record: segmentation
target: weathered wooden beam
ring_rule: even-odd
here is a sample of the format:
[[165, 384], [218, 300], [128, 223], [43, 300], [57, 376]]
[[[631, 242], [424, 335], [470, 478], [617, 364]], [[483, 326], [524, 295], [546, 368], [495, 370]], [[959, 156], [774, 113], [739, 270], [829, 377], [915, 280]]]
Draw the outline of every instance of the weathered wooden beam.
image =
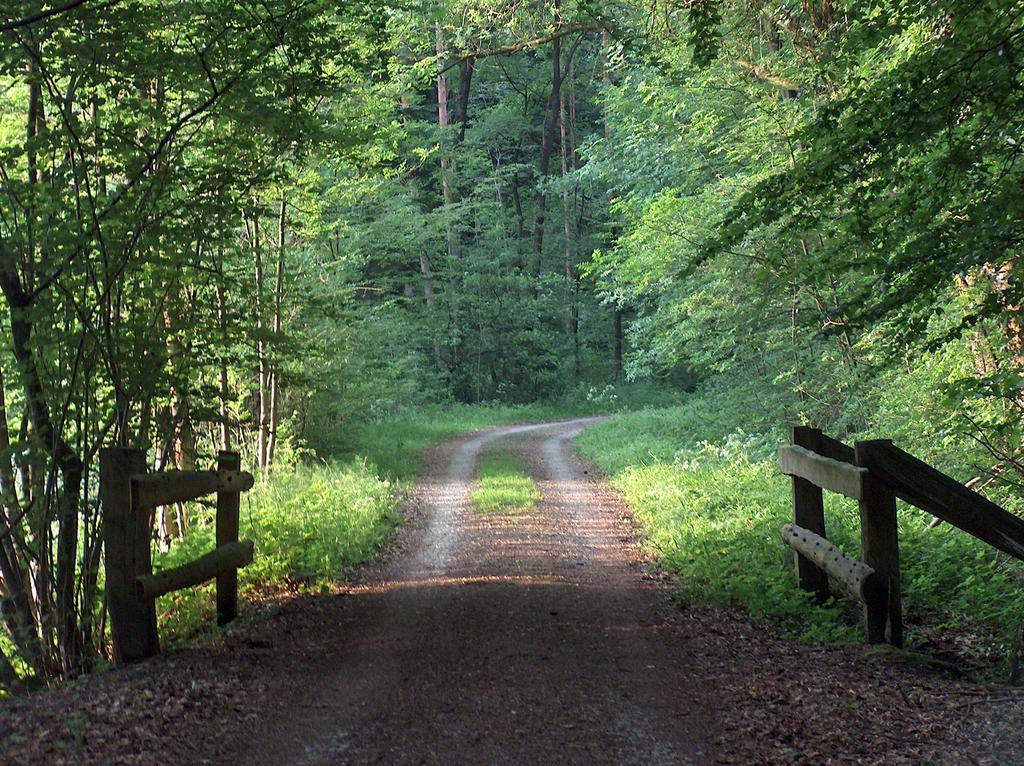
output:
[[1024, 560], [1024, 519], [1014, 515], [953, 479], [895, 446], [890, 441], [858, 441], [857, 449], [860, 464], [867, 467], [873, 475], [893, 489], [896, 495], [907, 502], [961, 529], [1017, 559]]
[[122, 448], [105, 448], [100, 451], [100, 499], [103, 521], [106, 604], [109, 615], [115, 663], [120, 665], [146, 659], [159, 653], [155, 606], [139, 598], [135, 585], [136, 577], [151, 573], [150, 542], [150, 514], [136, 510], [131, 501], [131, 477], [146, 470], [146, 456], [141, 450]]
[[[217, 495], [216, 522], [216, 544], [220, 546], [237, 541], [239, 532], [240, 496], [239, 491], [221, 490]], [[230, 569], [218, 575], [216, 585], [217, 620], [219, 625], [224, 625], [237, 618], [238, 608], [238, 579], [237, 570]], [[218, 456], [218, 468], [223, 472], [236, 472], [241, 468], [240, 456], [237, 452], [221, 451]]]
[[[859, 501], [862, 555], [866, 563], [885, 577], [888, 590], [887, 609], [868, 615], [868, 640], [877, 643], [887, 640], [891, 644], [900, 648], [903, 644], [903, 630], [900, 561], [896, 496], [891, 485], [882, 479], [879, 473], [870, 468], [870, 473], [864, 484], [864, 495]], [[856, 462], [861, 466], [867, 464], [865, 442], [857, 442], [855, 446]]]
[[253, 476], [249, 473], [236, 470], [219, 470], [217, 471], [170, 471], [132, 476], [132, 498], [136, 508], [143, 508], [193, 500], [217, 492], [226, 491], [237, 492], [249, 490], [254, 484]]
[[845, 595], [854, 600], [865, 603], [878, 596], [885, 588], [884, 578], [878, 575], [873, 568], [844, 554], [832, 543], [811, 531], [793, 524], [787, 524], [782, 527], [782, 538], [784, 542], [833, 578]]
[[796, 445], [786, 445], [779, 448], [778, 457], [781, 472], [787, 475], [800, 477], [820, 487], [860, 500], [863, 493], [863, 483], [868, 470], [826, 457]]
[[824, 456], [841, 462], [854, 463], [855, 457], [855, 452], [853, 447], [822, 433], [820, 439], [819, 446], [815, 451]]
[[167, 593], [201, 584], [216, 577], [225, 571], [234, 571], [251, 563], [253, 558], [254, 546], [252, 541], [247, 540], [218, 546], [212, 551], [182, 566], [166, 569], [151, 575], [140, 576], [136, 578], [137, 593], [141, 599], [151, 600]]
[[[791, 477], [792, 489], [793, 523], [810, 531], [824, 538], [826, 534], [823, 493], [821, 488], [798, 476]], [[830, 596], [828, 577], [816, 564], [794, 551], [794, 559], [798, 582], [801, 589], [815, 593], [817, 603], [824, 603]], [[792, 444], [819, 453], [824, 436], [820, 430], [802, 426], [792, 428]]]

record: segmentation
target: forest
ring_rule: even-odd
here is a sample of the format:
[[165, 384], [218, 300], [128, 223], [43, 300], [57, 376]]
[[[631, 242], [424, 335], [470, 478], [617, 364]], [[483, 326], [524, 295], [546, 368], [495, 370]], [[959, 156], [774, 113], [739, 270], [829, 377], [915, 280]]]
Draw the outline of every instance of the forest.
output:
[[[690, 588], [783, 621], [811, 612], [788, 581], [775, 527], [748, 523], [760, 513], [785, 517], [788, 488], [774, 478], [774, 450], [793, 424], [814, 425], [839, 438], [890, 438], [1016, 513], [1024, 509], [1024, 283], [1017, 267], [1024, 231], [1024, 3], [1014, 0], [554, 0], [513, 4], [489, 0], [347, 3], [318, 0], [4, 0], [0, 16], [0, 689], [59, 682], [109, 661], [97, 455], [104, 446], [144, 448], [154, 471], [208, 466], [219, 450], [236, 449], [259, 476], [249, 511], [260, 552], [246, 585], [329, 577], [374, 555], [400, 518], [399, 503], [424, 445], [475, 426], [586, 413], [619, 413], [581, 436], [581, 448], [626, 496], [664, 565], [689, 577]], [[946, 630], [972, 626], [971, 661], [1002, 669], [1024, 617], [1024, 566], [931, 526], [922, 513], [905, 509], [908, 599]], [[209, 507], [157, 508], [153, 548], [172, 562], [212, 540]], [[740, 561], [725, 579], [709, 570], [737, 554], [706, 547], [713, 508], [737, 520], [735, 540], [780, 581], [766, 592]], [[849, 638], [837, 607], [810, 619], [805, 638]], [[187, 631], [196, 605], [184, 599], [161, 608], [161, 620]], [[853, 527], [839, 523], [836, 535], [855, 546]]]

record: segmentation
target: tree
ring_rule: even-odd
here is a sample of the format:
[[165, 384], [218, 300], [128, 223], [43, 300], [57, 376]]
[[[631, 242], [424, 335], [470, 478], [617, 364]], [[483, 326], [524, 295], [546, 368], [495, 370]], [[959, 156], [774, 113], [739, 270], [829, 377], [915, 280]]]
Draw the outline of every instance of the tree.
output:
[[[228, 3], [212, 0], [200, 3], [78, 3], [26, 13], [1, 25], [7, 44], [0, 55], [4, 105], [0, 122], [3, 192], [0, 198], [0, 276], [8, 341], [0, 361], [7, 387], [0, 414], [3, 509], [0, 519], [0, 593], [6, 634], [37, 676], [45, 680], [87, 668], [103, 646], [97, 573], [102, 553], [94, 463], [99, 447], [110, 442], [158, 449], [186, 468], [194, 460], [195, 427], [218, 422], [197, 399], [212, 358], [229, 352], [237, 336], [253, 337], [252, 316], [230, 311], [228, 290], [240, 297], [233, 275], [237, 245], [225, 231], [225, 221], [238, 220], [246, 192], [272, 186], [279, 176], [278, 162], [309, 141], [323, 139], [323, 93], [356, 94], [341, 83], [351, 71], [369, 69], [378, 32], [369, 27], [357, 37], [350, 34], [366, 19], [337, 12], [331, 4], [302, 2]], [[335, 146], [364, 144], [372, 129], [360, 126], [334, 132]], [[367, 103], [379, 82], [368, 81], [351, 100]], [[219, 313], [213, 306], [209, 274], [218, 274]]]

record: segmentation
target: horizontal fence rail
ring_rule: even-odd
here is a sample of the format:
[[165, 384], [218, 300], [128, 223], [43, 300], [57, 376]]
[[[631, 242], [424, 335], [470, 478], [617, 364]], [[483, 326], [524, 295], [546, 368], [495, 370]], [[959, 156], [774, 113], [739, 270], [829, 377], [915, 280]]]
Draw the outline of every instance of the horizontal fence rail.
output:
[[823, 537], [793, 524], [787, 524], [782, 529], [783, 540], [793, 549], [798, 559], [806, 561], [818, 568], [822, 575], [832, 578], [847, 597], [862, 604], [866, 631], [869, 642], [880, 643], [885, 640], [888, 626], [891, 640], [900, 641], [899, 625], [894, 632], [890, 623], [890, 587], [889, 580], [867, 564], [847, 556]]
[[830, 458], [796, 445], [787, 445], [779, 448], [778, 457], [781, 472], [787, 475], [800, 477], [819, 487], [859, 500], [864, 497], [864, 481], [868, 470], [841, 461]]
[[159, 473], [135, 475], [131, 477], [133, 502], [138, 508], [152, 507], [190, 501], [219, 492], [234, 492], [245, 491], [252, 488], [254, 481], [252, 475], [241, 471], [218, 470], [193, 472], [183, 471], [168, 471]]
[[822, 569], [838, 584], [846, 596], [863, 604], [867, 604], [878, 596], [884, 588], [884, 581], [871, 567], [842, 553], [837, 547], [821, 536], [793, 524], [787, 524], [782, 527], [782, 538], [792, 549], [809, 560]]
[[235, 570], [251, 563], [253, 559], [254, 545], [252, 541], [247, 540], [242, 542], [226, 543], [188, 563], [177, 567], [166, 569], [151, 575], [140, 575], [136, 579], [139, 594], [142, 599], [154, 599], [167, 593], [202, 584], [230, 570]]
[[1010, 513], [976, 492], [918, 459], [887, 441], [867, 441], [859, 443], [863, 454], [863, 465], [882, 481], [892, 487], [896, 495], [907, 502], [953, 525], [1017, 559], [1024, 560], [1024, 520]]
[[[830, 576], [844, 595], [863, 604], [867, 637], [870, 642], [887, 641], [901, 647], [903, 638], [899, 545], [896, 506], [897, 497], [953, 525], [1017, 559], [1024, 560], [1024, 521], [986, 498], [885, 440], [860, 441], [852, 448], [812, 428], [795, 427], [791, 444], [779, 448], [779, 470], [793, 479], [793, 523], [783, 526], [782, 538], [794, 551], [799, 587], [814, 593], [820, 603], [830, 597]], [[862, 562], [848, 557], [827, 540], [822, 489], [857, 499], [860, 513]]]

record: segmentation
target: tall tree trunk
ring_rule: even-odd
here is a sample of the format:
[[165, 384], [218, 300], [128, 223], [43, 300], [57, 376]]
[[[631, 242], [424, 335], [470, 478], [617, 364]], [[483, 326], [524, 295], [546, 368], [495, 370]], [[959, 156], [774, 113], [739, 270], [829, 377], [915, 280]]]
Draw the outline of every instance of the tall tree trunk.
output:
[[[44, 672], [73, 669], [78, 663], [78, 648], [77, 613], [75, 607], [75, 579], [77, 559], [79, 508], [83, 467], [81, 459], [71, 446], [54, 427], [33, 348], [32, 298], [25, 292], [19, 273], [6, 267], [0, 270], [0, 286], [10, 310], [10, 336], [14, 355], [20, 371], [27, 416], [35, 436], [52, 460], [54, 470], [60, 473], [62, 486], [57, 489], [57, 534], [55, 578], [57, 643], [59, 668], [45, 668]], [[49, 545], [49, 511], [43, 507], [39, 518], [48, 528], [42, 529], [36, 543], [40, 550], [40, 560], [38, 566], [37, 597], [44, 612], [49, 608], [49, 592], [48, 563], [44, 558], [43, 547]], [[6, 252], [0, 252], [0, 263], [9, 264], [11, 260]], [[44, 493], [37, 493], [36, 500], [44, 501]], [[44, 619], [44, 633], [48, 630]]]
[[517, 146], [513, 161], [515, 168], [512, 175], [511, 184], [511, 194], [515, 211], [515, 255], [514, 266], [516, 270], [520, 272], [524, 270], [526, 266], [524, 257], [527, 237], [525, 217], [520, 190], [519, 164], [521, 147]]
[[428, 256], [425, 252], [421, 251], [419, 257], [420, 272], [424, 279], [424, 284], [423, 289], [425, 302], [429, 310], [433, 309], [435, 304], [435, 292], [433, 282], [433, 269]]
[[614, 365], [614, 381], [617, 382], [622, 378], [623, 370], [623, 341], [622, 310], [616, 306], [613, 315], [613, 343]]
[[460, 145], [464, 140], [468, 122], [468, 110], [472, 79], [475, 69], [475, 57], [463, 58], [459, 63], [459, 93], [456, 108], [456, 121], [459, 126], [453, 142], [455, 146]]
[[[162, 505], [154, 508], [158, 548], [162, 552], [167, 552], [170, 548], [173, 537], [174, 524], [172, 519], [173, 505]], [[159, 430], [153, 444], [154, 456], [154, 470], [158, 472], [164, 470], [169, 462], [169, 456], [173, 453], [173, 449], [168, 449]], [[169, 428], [174, 429], [174, 419], [169, 408], [161, 408], [163, 417], [158, 418], [158, 422], [163, 420], [169, 424]]]
[[[624, 344], [623, 321], [623, 308], [617, 304], [613, 307], [613, 382], [619, 382], [623, 376], [623, 350]], [[602, 61], [602, 78], [606, 103], [613, 84], [611, 74], [610, 58], [611, 54], [611, 40], [609, 30], [605, 27], [602, 31], [603, 54]], [[610, 142], [612, 133], [606, 105], [602, 113], [604, 138], [606, 142]], [[610, 243], [613, 248], [617, 241], [617, 227], [613, 225], [611, 230]], [[612, 201], [609, 194], [609, 208]], [[607, 14], [607, 3], [604, 10]]]
[[[441, 24], [438, 20], [436, 24], [436, 50], [439, 66], [437, 82], [438, 124], [442, 133], [440, 159], [442, 194], [446, 225], [446, 231], [449, 257], [452, 262], [459, 256], [459, 246], [456, 228], [451, 218], [451, 207], [454, 202], [451, 178], [452, 173], [448, 131], [451, 123], [449, 108], [449, 88], [447, 76], [444, 70], [444, 62], [447, 53]], [[451, 268], [452, 274], [456, 270]]]
[[[564, 302], [566, 310], [566, 328], [574, 349], [574, 374], [578, 377], [579, 367], [578, 317], [575, 296], [576, 277], [575, 273], [573, 231], [571, 219], [571, 206], [568, 180], [570, 165], [569, 127], [567, 123], [565, 88], [559, 88], [559, 123], [562, 187], [562, 199], [564, 250]], [[572, 63], [571, 58], [568, 64], [570, 83], [572, 75]]]
[[171, 406], [170, 410], [172, 434], [171, 450], [175, 467], [179, 470], [191, 471], [195, 469], [196, 448], [194, 427], [191, 416], [190, 398], [188, 387], [190, 372], [187, 368], [188, 350], [177, 336], [177, 329], [181, 322], [180, 318], [174, 318], [169, 310], [164, 312], [165, 331], [168, 335], [167, 345], [168, 361], [173, 381], [170, 393]]
[[790, 329], [791, 351], [793, 355], [794, 380], [797, 392], [801, 401], [806, 401], [808, 396], [803, 381], [802, 366], [800, 360], [800, 354], [803, 348], [798, 339], [799, 315], [801, 309], [800, 300], [800, 288], [798, 284], [791, 283]]
[[32, 608], [28, 573], [23, 563], [24, 546], [15, 528], [15, 521], [23, 511], [18, 497], [14, 468], [11, 457], [8, 417], [5, 397], [4, 378], [0, 371], [0, 494], [2, 501], [0, 508], [0, 581], [0, 614], [19, 653], [35, 670], [39, 670], [41, 651], [38, 641], [37, 624]]
[[[273, 341], [277, 344], [282, 328], [282, 305], [284, 286], [286, 247], [286, 224], [287, 202], [285, 194], [281, 197], [278, 227], [278, 257], [275, 284], [273, 316]], [[268, 464], [273, 462], [277, 439], [280, 403], [280, 375], [278, 354], [275, 348], [272, 362], [270, 386], [270, 428], [267, 458]]]
[[[30, 465], [25, 472], [33, 495], [25, 499], [35, 506], [37, 559], [34, 563], [36, 595], [45, 648], [56, 630], [56, 657], [41, 656], [43, 675], [73, 669], [79, 661], [79, 638], [75, 594], [81, 486], [83, 468], [81, 458], [53, 424], [48, 402], [39, 371], [33, 329], [35, 267], [37, 252], [33, 227], [30, 222], [26, 252], [20, 261], [23, 275], [19, 274], [15, 255], [0, 251], [0, 285], [10, 311], [10, 337], [24, 392], [27, 422], [52, 462], [48, 473], [38, 464]], [[42, 90], [32, 60], [28, 64], [28, 107], [26, 135], [29, 199], [35, 198], [35, 190], [44, 180], [35, 150], [38, 136], [46, 129]], [[54, 496], [56, 500], [56, 559], [53, 571], [55, 605], [51, 599], [49, 551], [54, 517], [50, 514]], [[37, 215], [30, 210], [27, 217], [33, 218]], [[56, 481], [58, 473], [61, 480], [59, 487]]]
[[218, 393], [220, 422], [219, 429], [221, 450], [230, 450], [230, 436], [229, 411], [228, 405], [229, 397], [229, 386], [227, 356], [227, 349], [229, 341], [224, 276], [222, 267], [223, 261], [223, 252], [218, 255], [218, 269], [216, 290], [217, 312], [221, 338], [221, 348], [219, 356], [219, 389]]
[[[165, 446], [157, 436], [156, 455], [157, 470], [162, 470], [171, 462], [177, 470], [190, 471], [195, 469], [196, 445], [195, 432], [192, 420], [188, 384], [190, 372], [187, 368], [188, 350], [178, 337], [178, 329], [182, 322], [180, 318], [174, 316], [171, 309], [166, 309], [163, 314], [163, 331], [166, 337], [167, 362], [172, 382], [169, 393], [170, 405], [166, 412], [170, 430], [169, 454], [164, 454]], [[161, 550], [166, 552], [174, 539], [182, 538], [187, 527], [186, 510], [182, 504], [169, 504], [155, 508], [158, 541]], [[188, 295], [182, 295], [182, 300], [188, 302]]]
[[0, 646], [0, 690], [14, 690], [19, 684], [18, 675], [15, 669]]
[[[432, 314], [435, 302], [435, 293], [433, 281], [433, 269], [428, 254], [421, 248], [418, 257], [419, 271], [423, 279], [423, 293], [428, 312]], [[403, 125], [408, 125], [408, 113], [411, 105], [408, 96], [402, 95], [400, 99], [401, 118]], [[434, 345], [434, 356], [437, 361], [440, 356], [440, 344], [435, 340]], [[410, 186], [410, 195], [415, 201], [418, 196], [415, 184]], [[416, 173], [415, 168], [411, 173], [411, 177], [415, 177]], [[406, 292], [407, 297], [412, 297], [413, 292]], [[410, 285], [410, 290], [414, 288]]]
[[520, 182], [518, 169], [513, 173], [512, 180], [512, 195], [516, 216], [515, 235], [518, 242], [525, 238], [525, 221], [520, 192]]
[[269, 375], [266, 342], [264, 335], [265, 326], [263, 316], [263, 286], [264, 278], [259, 223], [259, 200], [255, 199], [253, 204], [252, 227], [250, 238], [254, 261], [256, 329], [257, 379], [257, 466], [263, 468], [267, 467], [269, 420], [269, 393], [268, 389]]
[[[552, 43], [551, 60], [552, 82], [546, 109], [538, 166], [539, 182], [536, 201], [536, 216], [533, 240], [533, 262], [531, 268], [534, 277], [539, 278], [541, 271], [542, 255], [546, 210], [546, 195], [543, 189], [543, 182], [549, 173], [551, 155], [553, 151], [558, 118], [562, 77], [561, 66], [561, 40], [557, 37]], [[560, 3], [556, 0], [555, 9], [557, 14]]]

